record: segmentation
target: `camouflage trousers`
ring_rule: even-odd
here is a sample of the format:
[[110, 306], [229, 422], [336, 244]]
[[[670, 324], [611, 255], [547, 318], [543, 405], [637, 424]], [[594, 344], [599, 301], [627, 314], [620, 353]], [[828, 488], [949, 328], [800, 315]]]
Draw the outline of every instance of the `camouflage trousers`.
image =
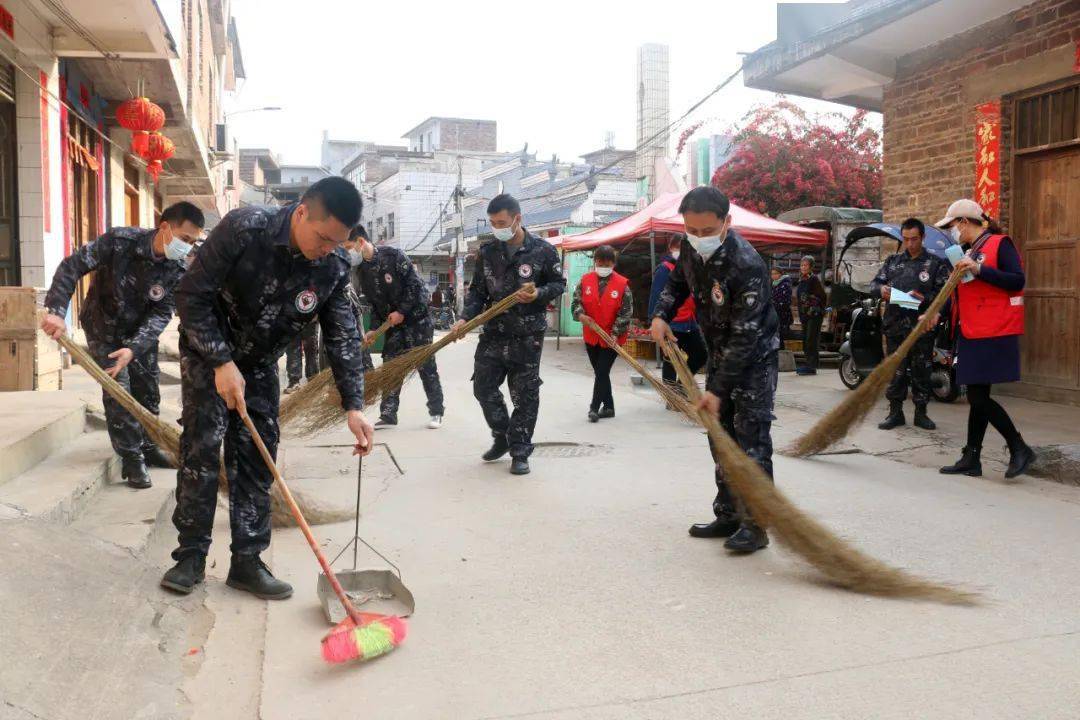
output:
[[[158, 349], [156, 344], [141, 355], [135, 356], [129, 364], [117, 374], [116, 381], [144, 407], [155, 415], [159, 414], [160, 399]], [[139, 422], [107, 393], [103, 391], [103, 402], [111, 444], [115, 452], [122, 457], [138, 455], [153, 447], [153, 443], [149, 440]], [[107, 355], [124, 346], [88, 341], [88, 347], [96, 362], [103, 368], [108, 368], [116, 362]]]
[[[317, 321], [310, 321], [302, 330], [299, 336], [286, 348], [286, 372], [289, 385], [300, 383], [301, 377], [309, 379], [320, 371], [320, 329]], [[329, 366], [324, 361], [321, 366]]]
[[[386, 334], [382, 355], [384, 361], [397, 357], [416, 347], [431, 344], [433, 340], [433, 325], [428, 319], [413, 325], [400, 325], [390, 329]], [[427, 399], [428, 413], [433, 416], [442, 416], [445, 410], [443, 393], [435, 359], [433, 357], [418, 370]], [[400, 402], [401, 387], [383, 394], [380, 409], [380, 416], [396, 420]]]
[[[774, 352], [767, 357], [751, 365], [735, 385], [721, 399], [720, 420], [723, 427], [745, 453], [761, 467], [771, 479], [773, 473], [771, 428], [778, 371], [778, 355]], [[743, 504], [726, 483], [723, 467], [719, 463], [715, 449], [710, 440], [710, 450], [716, 463], [715, 476], [717, 491], [713, 504], [714, 515], [719, 518], [734, 518], [746, 522], [751, 520]]]
[[[933, 333], [927, 333], [916, 342], [907, 356], [902, 360], [888, 386], [886, 392], [886, 398], [893, 402], [903, 402], [906, 398], [910, 383], [913, 403], [918, 407], [926, 405], [930, 401], [931, 389], [932, 358], [935, 337]], [[907, 336], [886, 335], [887, 353], [892, 354]]]
[[[539, 374], [541, 354], [543, 347], [543, 335], [502, 338], [487, 338], [482, 333], [474, 358], [473, 390], [494, 438], [505, 437], [509, 444], [511, 456], [526, 458], [533, 452], [532, 437], [537, 420], [539, 405], [539, 392], [542, 381]], [[505, 380], [508, 386], [510, 397], [514, 407], [513, 414], [509, 414], [500, 387]]]
[[[181, 347], [181, 365], [183, 408], [183, 427], [173, 522], [178, 532], [178, 547], [172, 554], [175, 561], [192, 554], [205, 556], [209, 549], [217, 499], [221, 449], [224, 442], [225, 469], [228, 478], [232, 542], [231, 549], [234, 554], [257, 554], [268, 548], [271, 538], [269, 493], [273, 480], [239, 414], [229, 410], [215, 388], [214, 368], [189, 349]], [[279, 439], [278, 419], [279, 379], [276, 363], [241, 371], [245, 381], [245, 400], [248, 413], [270, 452], [275, 458]]]

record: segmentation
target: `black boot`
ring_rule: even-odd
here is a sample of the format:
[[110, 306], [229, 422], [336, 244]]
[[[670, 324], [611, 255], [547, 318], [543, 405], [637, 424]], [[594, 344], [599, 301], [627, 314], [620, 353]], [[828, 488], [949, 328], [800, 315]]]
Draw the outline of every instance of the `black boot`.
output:
[[587, 415], [589, 422], [594, 423], [598, 422], [600, 418], [598, 411], [590, 408], [590, 409]]
[[961, 474], [974, 477], [978, 477], [982, 475], [981, 459], [980, 460], [981, 447], [965, 447], [962, 451], [961, 459], [952, 465], [943, 467], [938, 470], [942, 474]]
[[1005, 475], [1005, 479], [1011, 479], [1019, 475], [1024, 473], [1029, 466], [1035, 459], [1035, 454], [1031, 447], [1024, 442], [1021, 436], [1017, 435], [1015, 441], [1010, 448], [1010, 460]]
[[689, 533], [692, 537], [699, 538], [727, 538], [737, 532], [740, 526], [740, 520], [730, 515], [726, 514], [718, 517], [708, 523], [700, 523], [692, 525], [689, 529]]
[[151, 487], [151, 479], [144, 460], [141, 454], [127, 455], [122, 457], [122, 467], [121, 472], [122, 476], [130, 487], [138, 489], [145, 489]]
[[176, 466], [164, 452], [156, 445], [151, 445], [143, 449], [143, 456], [146, 463], [149, 467], [164, 468], [175, 468]]
[[609, 419], [615, 417], [615, 412], [613, 407], [609, 407], [605, 406], [600, 410], [598, 414], [600, 419]]
[[525, 475], [531, 472], [528, 460], [526, 457], [514, 457], [511, 464], [510, 473], [516, 475]]
[[262, 599], [275, 600], [288, 598], [292, 595], [293, 589], [291, 585], [275, 578], [271, 573], [269, 569], [261, 560], [258, 555], [243, 555], [233, 554], [230, 569], [226, 582], [228, 586], [249, 592]]
[[927, 430], [936, 430], [936, 424], [928, 417], [927, 410], [927, 406], [924, 404], [916, 406], [913, 424], [917, 427]]
[[186, 556], [176, 563], [176, 565], [167, 571], [160, 582], [160, 586], [182, 594], [187, 594], [191, 593], [195, 585], [203, 581], [205, 577], [205, 556], [195, 554]]
[[878, 425], [879, 429], [886, 430], [890, 430], [905, 425], [906, 421], [902, 407], [902, 401], [890, 401], [890, 412], [886, 419]]
[[769, 542], [767, 534], [762, 528], [751, 522], [746, 522], [725, 542], [724, 547], [730, 551], [742, 553], [752, 553], [768, 546]]
[[504, 456], [509, 450], [509, 444], [505, 436], [500, 435], [494, 439], [492, 447], [482, 455], [482, 460], [489, 462], [496, 460]]

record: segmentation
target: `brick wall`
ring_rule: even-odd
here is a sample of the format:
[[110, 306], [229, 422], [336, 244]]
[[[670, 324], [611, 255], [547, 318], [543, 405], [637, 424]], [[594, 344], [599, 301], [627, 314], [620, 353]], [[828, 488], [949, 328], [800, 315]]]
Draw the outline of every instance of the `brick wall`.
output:
[[496, 149], [496, 121], [468, 121], [440, 120], [439, 150], [488, 151], [493, 153]]
[[974, 195], [974, 111], [976, 104], [1002, 98], [1002, 186], [1001, 219], [1007, 228], [1009, 217], [1010, 138], [1013, 104], [1008, 95], [1073, 75], [1073, 57], [1080, 38], [1080, 0], [1040, 0], [1013, 13], [900, 60], [895, 81], [885, 89], [883, 104], [884, 120], [884, 156], [883, 207], [886, 221], [899, 221], [911, 215], [935, 222], [953, 200]]

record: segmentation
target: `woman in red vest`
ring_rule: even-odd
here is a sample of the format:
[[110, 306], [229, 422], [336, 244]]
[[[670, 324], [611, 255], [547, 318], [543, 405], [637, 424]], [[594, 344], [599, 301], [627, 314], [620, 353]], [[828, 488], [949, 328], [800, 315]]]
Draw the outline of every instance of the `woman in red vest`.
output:
[[958, 200], [950, 206], [945, 217], [936, 226], [948, 230], [967, 254], [956, 265], [970, 272], [970, 279], [961, 283], [950, 302], [956, 337], [956, 381], [966, 386], [969, 411], [966, 445], [959, 461], [940, 470], [945, 474], [981, 475], [981, 447], [989, 423], [1004, 437], [1010, 451], [1010, 460], [1005, 477], [1012, 478], [1024, 472], [1035, 457], [1033, 450], [1026, 444], [1004, 408], [989, 396], [993, 384], [1019, 381], [1020, 377], [1020, 337], [1024, 331], [1023, 291], [1025, 276], [1019, 253], [1013, 242], [976, 202], [970, 200]]
[[[582, 316], [586, 315], [621, 344], [625, 344], [632, 315], [632, 298], [627, 278], [614, 271], [616, 252], [611, 246], [605, 245], [597, 248], [593, 253], [594, 270], [584, 275], [574, 294], [571, 307], [572, 316], [580, 322]], [[588, 414], [589, 422], [596, 422], [600, 419], [614, 417], [614, 405], [610, 376], [610, 371], [618, 355], [598, 335], [587, 327], [583, 327], [583, 335], [589, 359], [595, 374], [592, 399]]]

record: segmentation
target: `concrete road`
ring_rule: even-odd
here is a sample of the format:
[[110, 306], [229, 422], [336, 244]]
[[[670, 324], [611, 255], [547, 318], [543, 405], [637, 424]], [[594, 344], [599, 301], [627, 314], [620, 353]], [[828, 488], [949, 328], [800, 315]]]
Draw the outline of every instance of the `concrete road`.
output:
[[[491, 441], [469, 386], [473, 338], [438, 356], [449, 407], [443, 429], [428, 431], [419, 382], [405, 387], [399, 428], [378, 433], [404, 471], [399, 473], [385, 447], [366, 463], [361, 534], [398, 564], [417, 600], [408, 640], [399, 650], [371, 664], [329, 668], [318, 659], [319, 639], [328, 628], [315, 595], [317, 566], [299, 531], [275, 531], [273, 562], [278, 574], [296, 583], [295, 598], [268, 606], [260, 714], [265, 720], [333, 717], [588, 720], [703, 717], [792, 718], [1077, 718], [1080, 695], [1080, 490], [1032, 479], [1008, 486], [993, 478], [947, 478], [909, 461], [931, 443], [905, 440], [911, 451], [835, 456], [807, 462], [777, 456], [776, 480], [796, 503], [868, 553], [913, 572], [980, 590], [985, 604], [971, 609], [865, 597], [830, 587], [812, 570], [778, 546], [749, 557], [730, 557], [717, 542], [688, 538], [687, 525], [708, 518], [714, 485], [703, 434], [662, 407], [650, 392], [630, 387], [626, 366], [616, 365], [617, 418], [590, 425], [584, 418], [591, 386], [580, 345], [547, 346], [534, 471], [524, 478], [508, 475], [508, 461], [484, 465], [478, 457]], [[310, 441], [287, 440], [282, 459], [296, 485], [332, 505], [352, 505], [356, 463], [343, 449], [312, 446], [348, 443], [346, 432], [332, 432]], [[780, 407], [777, 435], [790, 439], [818, 411]], [[352, 522], [316, 529], [333, 552], [352, 536]], [[780, 392], [791, 394], [798, 379], [785, 375]], [[370, 554], [360, 565], [379, 565]]]

